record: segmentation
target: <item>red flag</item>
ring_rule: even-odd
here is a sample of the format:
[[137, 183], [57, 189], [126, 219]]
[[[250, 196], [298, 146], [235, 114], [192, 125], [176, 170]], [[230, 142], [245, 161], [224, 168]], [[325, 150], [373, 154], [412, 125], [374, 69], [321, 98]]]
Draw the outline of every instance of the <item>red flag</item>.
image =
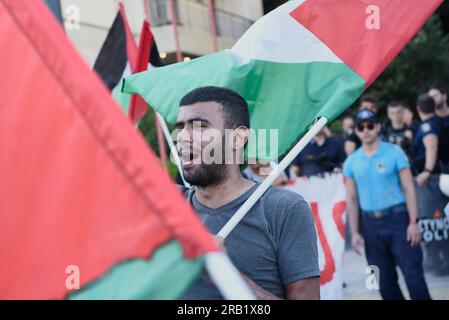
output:
[[[143, 23], [141, 32], [140, 37], [138, 50], [137, 63], [136, 67], [133, 69], [133, 73], [136, 73], [144, 71], [148, 69], [148, 64], [150, 61], [150, 55], [152, 48], [155, 44], [154, 41], [154, 37], [151, 31], [149, 22], [146, 19]], [[131, 122], [135, 125], [143, 116], [148, 108], [148, 104], [138, 95], [134, 94], [131, 98], [129, 109], [129, 115]], [[157, 124], [157, 118], [156, 121]]]
[[[372, 83], [419, 30], [428, 18], [438, 7], [442, 2], [442, 0], [360, 0], [315, 0], [313, 1], [306, 1], [291, 13], [291, 16], [297, 20], [331, 49], [334, 53], [363, 78], [366, 80], [366, 89]], [[337, 25], [334, 17], [348, 17], [345, 19], [341, 19]], [[319, 19], [316, 17], [319, 12]]]
[[79, 56], [52, 15], [40, 1], [0, 0], [0, 71], [0, 101], [4, 102], [0, 110], [0, 274], [0, 298], [62, 298], [68, 293], [66, 267], [75, 264], [81, 272], [81, 287], [102, 276], [113, 264], [129, 259], [150, 257], [155, 249], [173, 239], [179, 242], [186, 258], [194, 258], [216, 248], [210, 237], [163, 170], [145, 142], [114, 103], [106, 88]]
[[121, 16], [122, 17], [126, 35], [126, 47], [128, 59], [129, 62], [131, 67], [131, 70], [135, 70], [137, 66], [138, 62], [137, 63], [138, 50], [134, 37], [128, 22], [126, 16], [123, 4], [120, 1], [119, 6], [119, 8]]

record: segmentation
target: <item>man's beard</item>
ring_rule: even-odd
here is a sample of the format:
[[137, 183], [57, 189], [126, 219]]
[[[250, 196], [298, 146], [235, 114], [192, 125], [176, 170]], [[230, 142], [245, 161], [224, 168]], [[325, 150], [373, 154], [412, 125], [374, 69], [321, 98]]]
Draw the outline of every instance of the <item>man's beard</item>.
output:
[[224, 181], [228, 177], [227, 166], [224, 164], [200, 164], [196, 169], [191, 172], [188, 171], [184, 171], [184, 177], [187, 182], [192, 185], [202, 187], [206, 187], [210, 186], [217, 185]]
[[[228, 177], [228, 168], [223, 157], [219, 163], [214, 162], [207, 164], [202, 162], [198, 167], [193, 170], [184, 170], [184, 179], [190, 184], [194, 186], [202, 187], [206, 187], [220, 184], [222, 182]], [[226, 150], [225, 149], [225, 141], [226, 140], [222, 139], [221, 150], [221, 156], [224, 157]], [[213, 149], [210, 155], [213, 159], [215, 153]], [[193, 150], [190, 151], [193, 153]]]

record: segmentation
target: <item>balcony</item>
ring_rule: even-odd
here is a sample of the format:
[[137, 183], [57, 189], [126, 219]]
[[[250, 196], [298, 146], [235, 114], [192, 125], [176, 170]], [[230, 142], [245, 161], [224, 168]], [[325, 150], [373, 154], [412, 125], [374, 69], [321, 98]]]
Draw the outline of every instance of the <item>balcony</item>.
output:
[[[174, 0], [175, 10], [177, 18], [177, 24], [180, 26], [203, 31], [210, 34], [210, 24], [209, 19], [208, 6], [201, 1], [185, 0]], [[229, 38], [236, 40], [255, 22], [251, 20], [229, 11], [223, 10], [218, 8], [214, 8], [214, 12], [216, 23], [217, 36]], [[159, 27], [171, 24], [172, 20], [170, 10], [170, 0], [148, 0], [150, 12], [150, 21], [154, 27]]]

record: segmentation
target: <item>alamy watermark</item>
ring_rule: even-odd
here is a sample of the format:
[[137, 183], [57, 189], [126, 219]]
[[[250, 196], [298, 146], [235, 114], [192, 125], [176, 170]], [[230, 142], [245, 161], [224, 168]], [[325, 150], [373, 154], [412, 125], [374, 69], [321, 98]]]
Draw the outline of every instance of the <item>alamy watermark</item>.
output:
[[76, 5], [69, 5], [65, 7], [63, 12], [64, 16], [64, 26], [66, 30], [79, 30], [80, 28], [80, 10], [78, 6]]
[[[177, 150], [182, 163], [186, 162], [190, 162], [194, 164], [243, 164], [268, 163], [268, 159], [278, 159], [279, 139], [279, 133], [277, 129], [249, 129], [244, 134], [234, 129], [225, 129], [224, 131], [213, 128], [201, 128], [201, 121], [193, 121], [192, 130], [176, 129], [171, 132], [171, 137], [177, 144]], [[245, 159], [243, 153], [236, 153], [234, 146], [243, 148], [244, 139], [248, 139], [246, 147], [250, 155], [257, 155], [257, 159], [266, 159], [257, 161], [252, 157]], [[173, 154], [171, 154], [171, 161], [176, 164]]]
[[69, 290], [76, 290], [80, 289], [80, 270], [78, 266], [74, 265], [68, 265], [66, 268], [65, 272], [67, 275], [65, 283], [66, 288]]
[[380, 278], [380, 272], [378, 266], [374, 265], [370, 265], [365, 269], [365, 273], [368, 274], [368, 275], [365, 281], [365, 287], [369, 290], [379, 290]]
[[365, 10], [365, 13], [368, 15], [365, 20], [365, 27], [370, 30], [379, 30], [381, 26], [381, 22], [380, 9], [377, 5], [368, 5]]

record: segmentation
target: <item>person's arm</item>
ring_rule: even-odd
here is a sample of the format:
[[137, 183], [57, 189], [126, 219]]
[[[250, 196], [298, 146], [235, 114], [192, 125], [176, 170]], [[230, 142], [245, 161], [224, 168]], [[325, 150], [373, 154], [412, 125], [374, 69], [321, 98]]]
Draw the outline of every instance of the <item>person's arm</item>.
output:
[[349, 220], [352, 242], [352, 246], [356, 253], [361, 254], [361, 248], [363, 245], [363, 239], [359, 232], [359, 214], [358, 197], [355, 183], [353, 179], [349, 177], [345, 178], [346, 183], [347, 199], [346, 203]]
[[291, 167], [294, 174], [299, 177], [300, 173], [300, 167], [297, 165], [292, 165], [292, 167]]
[[[243, 279], [258, 301], [259, 300], [284, 300], [259, 286], [252, 280], [244, 274], [240, 272], [240, 274]], [[227, 250], [225, 246], [225, 240], [221, 237], [213, 235], [211, 235], [216, 243], [221, 249], [223, 252], [227, 254]]]
[[[286, 297], [287, 300], [320, 300], [320, 290], [319, 277], [312, 277], [294, 281], [285, 285]], [[255, 296], [257, 300], [286, 300], [279, 297], [264, 289], [244, 274], [240, 272], [240, 274], [252, 292]], [[226, 254], [226, 250], [223, 238], [212, 235], [215, 241]]]
[[[286, 299], [320, 299], [320, 288], [319, 281], [320, 273], [318, 253], [318, 242], [315, 225], [311, 209], [307, 202], [302, 199], [298, 199], [296, 203], [288, 210], [276, 213], [277, 227], [273, 224], [273, 234], [277, 249], [277, 258], [279, 274], [283, 283]], [[298, 196], [292, 194], [292, 198]]]
[[258, 285], [252, 280], [244, 274], [240, 273], [242, 277], [258, 301], [259, 300], [285, 300], [281, 298], [264, 289]]
[[356, 148], [356, 143], [352, 141], [348, 140], [346, 140], [344, 144], [344, 149], [347, 156], [348, 156], [354, 152]]
[[257, 300], [320, 300], [320, 290], [319, 277], [314, 277], [303, 279], [296, 281], [290, 283], [285, 286], [286, 295], [286, 299], [283, 299], [275, 295], [264, 289], [258, 285], [252, 280], [245, 275], [241, 273], [242, 277], [249, 287], [255, 296]]
[[326, 137], [332, 137], [332, 132], [326, 125], [323, 129], [323, 131]]
[[309, 278], [303, 279], [287, 284], [285, 288], [288, 301], [289, 300], [320, 300], [320, 286], [319, 277], [313, 277]]
[[410, 140], [411, 142], [413, 139], [413, 131], [408, 129], [408, 130], [405, 131], [404, 136]]
[[409, 224], [407, 230], [407, 239], [411, 244], [412, 247], [417, 246], [421, 240], [421, 234], [417, 222], [418, 215], [417, 202], [417, 198], [413, 181], [413, 177], [410, 168], [405, 168], [399, 171], [401, 186], [404, 193], [406, 204], [409, 216]]
[[288, 184], [288, 178], [284, 172], [282, 172], [275, 180], [272, 185], [274, 187], [282, 187]]
[[417, 184], [421, 186], [425, 185], [430, 177], [433, 170], [437, 162], [438, 148], [438, 136], [433, 133], [424, 136], [423, 143], [425, 147], [425, 164], [424, 171], [419, 174], [416, 178]]

